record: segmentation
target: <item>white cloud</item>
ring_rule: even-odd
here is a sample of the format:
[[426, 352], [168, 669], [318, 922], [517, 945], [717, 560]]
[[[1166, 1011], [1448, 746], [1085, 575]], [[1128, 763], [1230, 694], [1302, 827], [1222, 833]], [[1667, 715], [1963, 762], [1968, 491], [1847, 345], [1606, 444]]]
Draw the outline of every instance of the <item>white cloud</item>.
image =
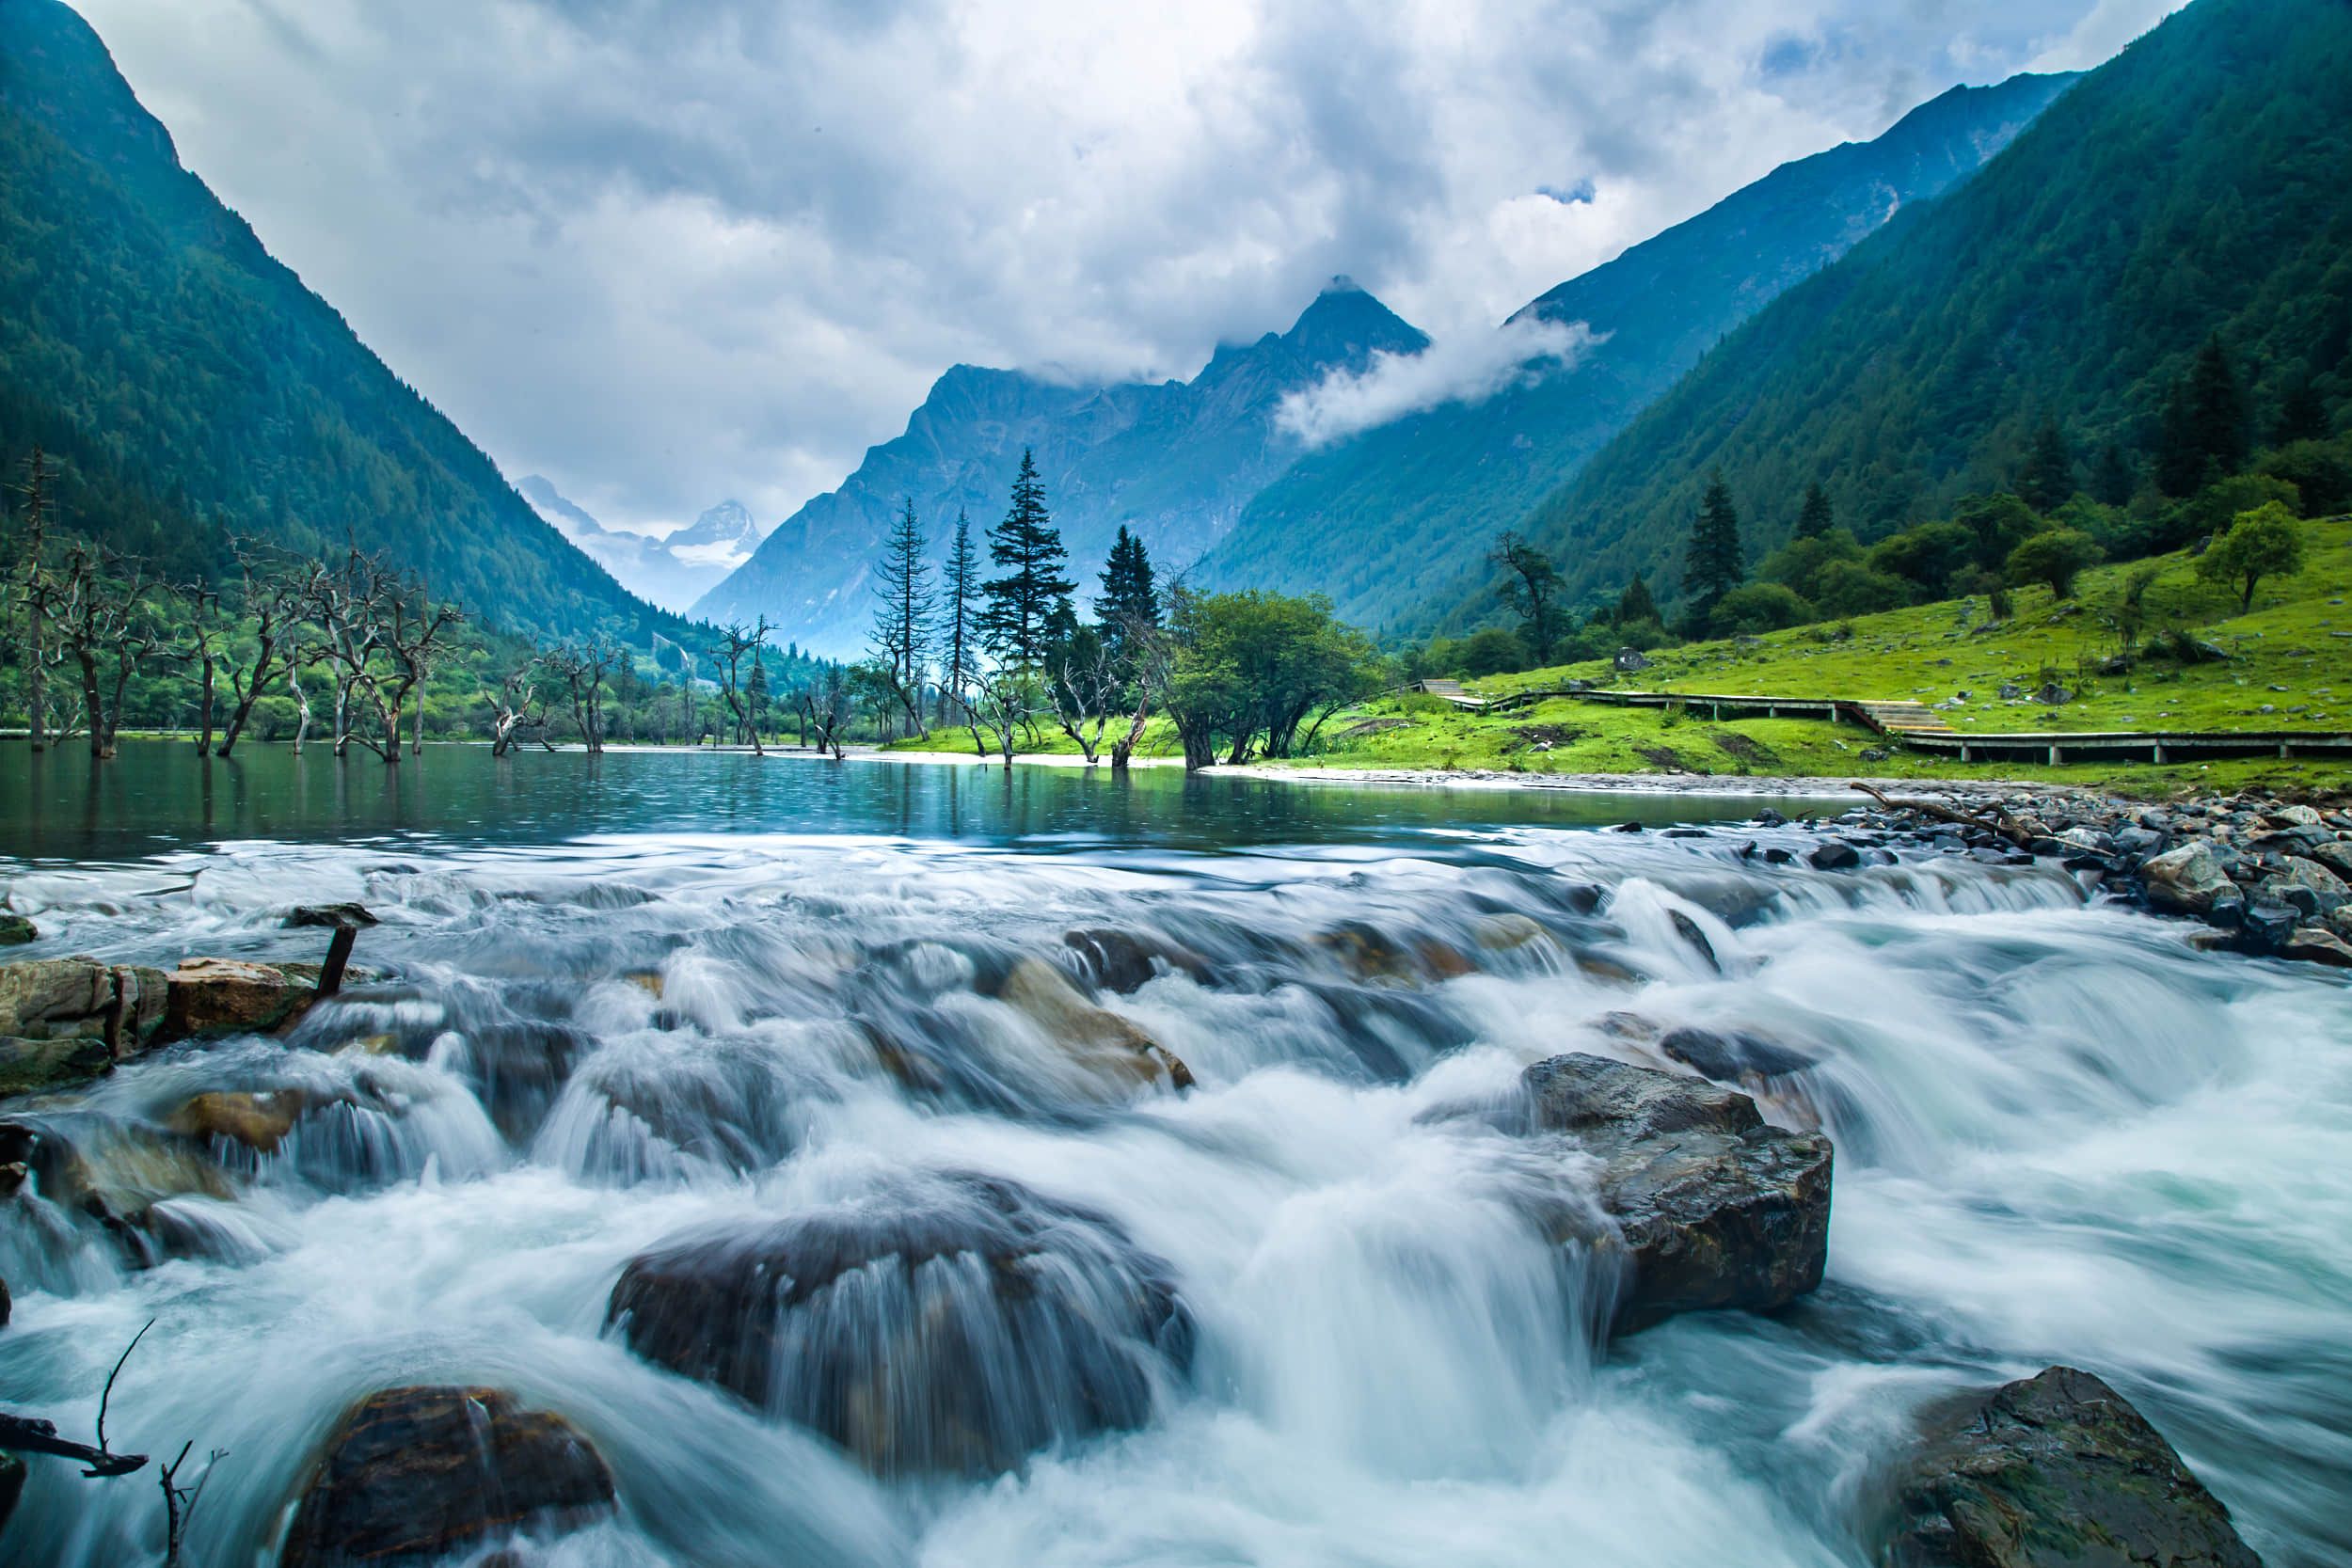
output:
[[514, 474], [539, 470], [609, 526], [660, 531], [734, 494], [770, 521], [839, 480], [952, 362], [1067, 366], [1079, 374], [1190, 375], [1216, 344], [1287, 325], [1329, 275], [1348, 273], [1438, 340], [1451, 341], [1787, 161], [1882, 129], [1955, 80], [1990, 81], [2052, 51], [2093, 52], [2162, 13], [2156, 0], [1208, 0], [1111, 6], [1082, 0], [72, 0], [97, 24], [136, 90], [174, 131], [185, 160], [380, 352]]
[[1313, 386], [1284, 397], [1276, 422], [1311, 447], [1319, 447], [1412, 413], [1447, 404], [1479, 402], [1516, 382], [1530, 382], [1571, 365], [1601, 339], [1584, 323], [1556, 323], [1527, 315], [1491, 331], [1454, 333], [1410, 356], [1379, 351], [1363, 372], [1334, 371]]

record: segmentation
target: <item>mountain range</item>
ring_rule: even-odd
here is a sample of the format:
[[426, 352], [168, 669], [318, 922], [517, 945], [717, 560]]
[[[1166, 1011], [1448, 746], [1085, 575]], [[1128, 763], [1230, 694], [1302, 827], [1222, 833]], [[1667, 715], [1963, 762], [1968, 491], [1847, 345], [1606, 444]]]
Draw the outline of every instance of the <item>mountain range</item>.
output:
[[[1710, 471], [1721, 470], [1743, 514], [1752, 556], [1788, 537], [1807, 483], [1822, 483], [1837, 515], [1866, 540], [1942, 515], [1959, 497], [2010, 486], [2041, 423], [2057, 421], [2083, 477], [2111, 446], [2129, 472], [2155, 436], [2165, 397], [2210, 337], [2222, 341], [2249, 391], [2249, 436], [2261, 436], [2296, 386], [2339, 411], [2352, 393], [2352, 7], [2340, 0], [2198, 0], [2089, 75], [1973, 180], [1905, 214], [1734, 333], [1523, 522], [1527, 533], [1560, 559], [1571, 591], [1612, 595], [1637, 571], [1671, 597], [1682, 541]], [[1491, 612], [1479, 594], [1456, 590], [1450, 607], [1457, 622]]]
[[349, 544], [392, 551], [437, 591], [493, 623], [559, 634], [612, 630], [646, 648], [655, 633], [684, 638], [683, 624], [638, 600], [544, 520], [460, 431], [400, 379], [180, 161], [168, 132], [139, 103], [94, 31], [60, 0], [0, 0], [0, 448], [13, 462], [38, 442], [60, 461], [65, 520], [180, 573], [225, 574], [233, 536], [260, 536], [310, 553]]
[[936, 555], [944, 555], [958, 513], [968, 515], [976, 540], [1005, 510], [1009, 484], [1024, 450], [1033, 451], [1056, 523], [1085, 585], [1122, 525], [1143, 536], [1164, 566], [1182, 567], [1211, 546], [1255, 492], [1295, 459], [1300, 445], [1274, 419], [1282, 399], [1335, 372], [1363, 372], [1377, 354], [1413, 354], [1427, 339], [1346, 278], [1333, 279], [1287, 331], [1219, 349], [1189, 381], [1100, 384], [958, 364], [939, 378], [900, 436], [872, 449], [839, 488], [813, 499], [778, 526], [747, 562], [692, 606], [693, 614], [717, 622], [767, 615], [789, 639], [828, 657], [852, 657], [865, 650], [873, 613], [870, 574], [892, 519], [911, 500]]
[[661, 609], [681, 612], [749, 559], [765, 534], [746, 506], [730, 499], [702, 512], [694, 521], [661, 537], [608, 527], [564, 497], [546, 477], [532, 473], [516, 481], [516, 489], [569, 541], [638, 594]]

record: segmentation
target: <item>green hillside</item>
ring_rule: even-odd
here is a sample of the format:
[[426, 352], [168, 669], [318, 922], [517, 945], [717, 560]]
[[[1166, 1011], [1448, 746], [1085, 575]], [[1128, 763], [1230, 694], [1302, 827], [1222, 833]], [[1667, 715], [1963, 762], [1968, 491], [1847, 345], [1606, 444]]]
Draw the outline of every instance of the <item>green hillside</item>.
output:
[[1756, 316], [1528, 517], [1526, 531], [1558, 556], [1572, 592], [1611, 595], [1639, 570], [1664, 593], [1679, 580], [1682, 542], [1710, 469], [1720, 467], [1740, 507], [1751, 560], [1788, 537], [1808, 482], [1825, 485], [1839, 519], [1866, 540], [1949, 511], [1960, 498], [2010, 486], [2042, 421], [2057, 420], [2073, 460], [2072, 479], [2085, 487], [2146, 485], [2167, 399], [2215, 334], [2248, 387], [2244, 438], [2267, 437], [2296, 394], [2340, 424], [2352, 373], [2352, 8], [2338, 0], [2200, 0], [2069, 91], [1970, 182], [1912, 211]]
[[334, 310], [269, 256], [249, 228], [179, 164], [168, 133], [140, 106], [88, 25], [57, 0], [0, 0], [0, 453], [13, 463], [39, 443], [64, 461], [64, 526], [143, 553], [175, 575], [220, 570], [232, 533], [266, 535], [306, 551], [343, 543], [390, 550], [444, 594], [505, 626], [567, 632], [610, 627], [644, 646], [656, 628], [678, 635], [679, 623], [636, 600], [534, 514], [477, 448], [374, 356]]

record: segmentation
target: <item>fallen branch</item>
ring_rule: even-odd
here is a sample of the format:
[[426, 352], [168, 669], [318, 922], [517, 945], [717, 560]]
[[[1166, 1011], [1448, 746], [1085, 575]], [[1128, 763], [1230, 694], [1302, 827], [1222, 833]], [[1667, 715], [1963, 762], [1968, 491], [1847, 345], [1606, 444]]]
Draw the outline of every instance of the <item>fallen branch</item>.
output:
[[1994, 832], [2017, 847], [2026, 848], [2033, 837], [2007, 813], [1996, 806], [1986, 807], [1990, 816], [1966, 813], [1932, 800], [1891, 798], [1879, 789], [1862, 781], [1851, 780], [1848, 786], [1870, 797], [1884, 810], [1908, 811], [1943, 822]]
[[95, 1478], [119, 1476], [136, 1471], [148, 1463], [146, 1455], [116, 1453], [58, 1437], [53, 1422], [0, 1413], [0, 1450], [47, 1454], [77, 1461], [86, 1465], [85, 1476]]

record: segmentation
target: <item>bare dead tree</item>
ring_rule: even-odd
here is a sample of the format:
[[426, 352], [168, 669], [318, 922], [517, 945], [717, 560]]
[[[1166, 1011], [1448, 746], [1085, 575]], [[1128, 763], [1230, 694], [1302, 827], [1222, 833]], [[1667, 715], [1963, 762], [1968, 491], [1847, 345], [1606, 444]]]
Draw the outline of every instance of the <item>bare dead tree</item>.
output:
[[192, 1486], [182, 1486], [177, 1480], [194, 1444], [186, 1442], [171, 1465], [159, 1467], [158, 1477], [167, 1513], [167, 1548], [163, 1568], [179, 1568], [185, 1535], [205, 1488], [219, 1461], [227, 1455], [229, 1449], [211, 1449]]
[[710, 650], [710, 657], [720, 674], [723, 694], [735, 719], [739, 737], [748, 732], [755, 753], [765, 755], [755, 715], [751, 711], [739, 666], [741, 658], [748, 656], [757, 658], [758, 650], [765, 644], [771, 628], [762, 613], [749, 629], [739, 622], [730, 622], [721, 628], [721, 641]]
[[543, 738], [548, 717], [547, 700], [536, 685], [545, 657], [535, 650], [530, 658], [506, 675], [496, 692], [485, 687], [480, 694], [492, 709], [492, 756], [501, 758], [510, 753], [520, 732], [538, 731]]
[[545, 664], [551, 673], [564, 683], [575, 721], [589, 752], [600, 752], [604, 748], [602, 721], [602, 687], [619, 651], [599, 637], [583, 642], [569, 644], [545, 655]]
[[393, 570], [384, 557], [365, 555], [353, 546], [336, 563], [311, 562], [302, 587], [302, 613], [313, 635], [298, 654], [301, 663], [326, 666], [335, 685], [331, 722], [333, 754], [342, 758], [354, 739], [385, 756], [386, 749], [356, 727], [354, 711], [358, 698], [366, 694], [376, 708], [382, 732], [396, 739], [396, 721], [385, 715], [381, 682], [389, 657], [382, 600]]
[[[225, 641], [222, 658], [231, 704], [230, 716], [215, 755], [229, 757], [246, 725], [257, 701], [280, 678], [294, 682], [293, 657], [301, 610], [302, 577], [290, 562], [264, 548], [241, 539], [230, 542], [240, 574], [234, 596], [241, 618], [240, 635]], [[307, 700], [302, 705], [307, 730]]]
[[301, 752], [312, 722], [312, 712], [306, 689], [301, 683], [300, 673], [295, 659], [289, 657], [286, 667], [286, 679], [291, 692], [297, 705], [297, 725], [292, 743], [292, 752], [298, 756]]
[[[64, 652], [72, 657], [78, 670], [91, 755], [99, 761], [114, 756], [122, 701], [133, 674], [165, 654], [165, 639], [147, 601], [156, 587], [136, 558], [121, 556], [83, 542], [73, 544], [58, 571], [38, 573], [33, 588]], [[113, 658], [112, 706], [101, 678], [101, 661]]]
[[838, 664], [826, 664], [817, 669], [795, 688], [795, 700], [805, 732], [818, 752], [828, 752], [837, 761], [845, 755], [841, 733], [850, 720], [852, 697], [847, 672]]
[[218, 591], [199, 578], [168, 583], [166, 591], [187, 610], [188, 647], [183, 657], [193, 660], [199, 668], [199, 727], [198, 752], [200, 758], [212, 755], [217, 706], [217, 678], [230, 628], [221, 620], [222, 597]]
[[1034, 715], [1046, 700], [1039, 675], [1026, 666], [1009, 665], [975, 673], [965, 708], [967, 724], [984, 758], [993, 741], [1007, 769], [1010, 769], [1022, 732], [1032, 724]]
[[385, 752], [388, 762], [397, 760], [400, 744], [399, 725], [413, 694], [414, 709], [411, 726], [410, 754], [421, 753], [424, 685], [455, 627], [463, 623], [464, 615], [454, 605], [435, 605], [428, 587], [420, 579], [394, 573], [386, 583], [378, 601], [384, 617], [384, 643], [391, 657], [382, 707], [387, 721]]

